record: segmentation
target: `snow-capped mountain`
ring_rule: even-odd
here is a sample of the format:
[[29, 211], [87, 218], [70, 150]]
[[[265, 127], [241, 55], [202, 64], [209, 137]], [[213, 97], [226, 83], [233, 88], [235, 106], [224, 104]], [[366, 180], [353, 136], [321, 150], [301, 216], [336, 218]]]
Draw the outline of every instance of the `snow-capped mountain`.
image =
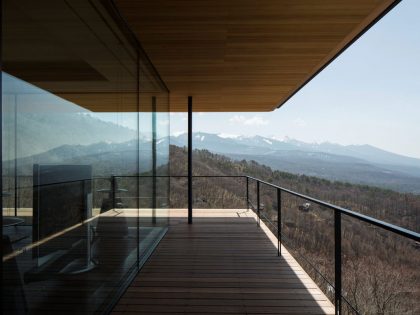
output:
[[[387, 187], [401, 191], [420, 193], [420, 159], [411, 158], [390, 152], [368, 145], [350, 145], [346, 146], [332, 143], [308, 143], [286, 137], [279, 139], [274, 137], [229, 135], [198, 132], [193, 134], [193, 149], [205, 149], [216, 153], [220, 153], [236, 159], [254, 160], [280, 170], [290, 172], [321, 177], [329, 179]], [[170, 137], [171, 144], [179, 146], [187, 146], [187, 133]]]
[[[223, 153], [254, 154], [270, 154], [274, 151], [281, 150], [295, 150], [309, 152], [320, 152], [337, 155], [352, 157], [375, 163], [383, 164], [411, 166], [420, 168], [420, 159], [408, 157], [383, 150], [370, 145], [343, 145], [326, 142], [322, 143], [308, 143], [286, 137], [281, 139], [273, 137], [253, 136], [247, 136], [216, 134], [198, 132], [193, 134], [193, 143], [195, 148], [200, 149], [207, 149], [214, 152]], [[171, 144], [183, 146], [187, 144], [187, 134], [185, 133], [180, 135], [171, 137]]]

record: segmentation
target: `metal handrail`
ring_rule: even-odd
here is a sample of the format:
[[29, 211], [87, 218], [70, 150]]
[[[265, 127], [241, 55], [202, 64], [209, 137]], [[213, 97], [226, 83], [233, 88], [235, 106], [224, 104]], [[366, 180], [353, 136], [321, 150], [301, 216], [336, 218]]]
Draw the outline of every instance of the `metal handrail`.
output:
[[[247, 195], [248, 197], [249, 185], [249, 180], [254, 180], [257, 184], [257, 207], [256, 211], [257, 215], [257, 225], [260, 226], [260, 183], [276, 189], [277, 193], [277, 213], [278, 217], [277, 224], [278, 255], [281, 255], [282, 234], [281, 229], [281, 215], [282, 211], [281, 206], [281, 193], [283, 192], [301, 198], [332, 210], [334, 211], [334, 271], [335, 277], [334, 294], [335, 314], [341, 314], [342, 306], [342, 301], [345, 301], [357, 314], [358, 312], [342, 294], [342, 255], [341, 226], [342, 222], [341, 215], [346, 215], [359, 220], [360, 221], [368, 223], [409, 239], [419, 242], [420, 240], [420, 234], [416, 232], [364, 215], [332, 204], [279, 186], [256, 178], [251, 176], [247, 176]], [[271, 225], [275, 226], [265, 215], [264, 217]], [[325, 278], [321, 273], [321, 277]]]
[[[279, 189], [283, 192], [296, 196], [333, 210], [362, 221], [382, 228], [415, 241], [420, 241], [420, 233], [415, 232], [398, 226], [384, 221], [379, 220], [369, 216], [338, 206], [285, 188], [251, 176], [243, 175], [193, 175], [194, 178], [245, 178], [253, 180], [265, 185], [270, 186], [274, 188]], [[186, 178], [189, 176], [183, 175], [158, 175], [154, 176], [150, 175], [143, 175], [139, 176], [135, 175], [123, 175], [121, 176], [116, 175], [108, 177], [95, 177], [88, 179], [75, 180], [44, 184], [35, 185], [38, 187], [71, 183], [83, 181], [89, 181], [102, 179], [119, 178], [130, 178], [155, 177], [166, 178], [171, 177]]]
[[360, 220], [379, 227], [392, 232], [399, 235], [409, 238], [415, 241], [420, 241], [420, 233], [415, 232], [398, 226], [393, 224], [382, 221], [366, 215], [338, 206], [332, 204], [291, 190], [282, 187], [262, 180], [256, 178], [251, 176], [246, 176], [250, 179], [272, 187], [280, 189], [282, 191], [301, 198], [306, 200], [311, 201], [317, 204], [334, 210], [346, 215]]

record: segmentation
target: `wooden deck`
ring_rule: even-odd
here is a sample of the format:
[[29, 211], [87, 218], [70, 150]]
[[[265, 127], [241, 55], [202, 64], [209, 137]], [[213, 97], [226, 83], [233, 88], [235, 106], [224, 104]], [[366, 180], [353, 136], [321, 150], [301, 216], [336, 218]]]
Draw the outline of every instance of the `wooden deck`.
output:
[[282, 247], [283, 257], [277, 257], [276, 242], [274, 235], [263, 225], [258, 229], [253, 212], [244, 210], [222, 210], [207, 209], [194, 211], [194, 225], [186, 225], [186, 210], [170, 210], [170, 229], [155, 251], [114, 309], [113, 314], [289, 314], [334, 314], [334, 307], [289, 253]]

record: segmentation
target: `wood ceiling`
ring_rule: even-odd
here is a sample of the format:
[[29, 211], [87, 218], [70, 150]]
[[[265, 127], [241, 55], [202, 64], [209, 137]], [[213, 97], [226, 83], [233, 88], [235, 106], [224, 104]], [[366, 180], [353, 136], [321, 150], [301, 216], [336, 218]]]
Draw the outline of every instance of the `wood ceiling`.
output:
[[390, 0], [198, 0], [114, 0], [117, 6], [136, 35], [170, 91], [170, 101], [171, 111], [186, 111], [187, 96], [192, 94], [194, 111], [272, 111], [284, 102], [330, 61], [363, 30], [395, 2]]

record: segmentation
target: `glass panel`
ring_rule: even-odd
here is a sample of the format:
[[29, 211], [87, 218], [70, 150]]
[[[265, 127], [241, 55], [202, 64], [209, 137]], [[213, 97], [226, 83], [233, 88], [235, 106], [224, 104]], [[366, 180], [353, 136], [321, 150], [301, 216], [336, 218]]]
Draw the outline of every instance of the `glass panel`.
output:
[[[56, 312], [71, 312], [77, 314], [90, 314], [108, 310], [166, 231], [167, 221], [169, 178], [150, 177], [144, 188], [139, 176], [168, 175], [169, 167], [169, 136], [168, 94], [156, 73], [107, 1], [6, 0], [2, 2], [3, 7], [2, 140], [3, 230], [4, 292], [8, 292], [3, 303], [4, 313], [13, 314]], [[156, 97], [156, 106], [141, 106], [145, 96]], [[145, 205], [142, 194], [146, 194], [148, 199]], [[140, 213], [140, 209], [147, 208], [147, 213]]]
[[140, 172], [139, 183], [140, 210], [141, 224], [147, 227], [154, 226], [166, 226], [168, 222], [169, 198], [169, 184], [170, 186], [169, 170], [169, 94], [161, 84], [149, 64], [140, 58], [139, 96], [140, 106], [139, 131], [140, 135], [139, 142], [139, 168]]

